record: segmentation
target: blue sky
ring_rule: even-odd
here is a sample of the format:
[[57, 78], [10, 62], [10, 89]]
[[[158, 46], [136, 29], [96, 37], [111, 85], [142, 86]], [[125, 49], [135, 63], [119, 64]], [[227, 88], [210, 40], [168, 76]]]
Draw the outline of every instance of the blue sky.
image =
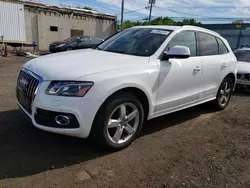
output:
[[[152, 13], [153, 17], [163, 16], [176, 17], [190, 17], [194, 18], [196, 17], [208, 19], [212, 17], [226, 18], [230, 17], [231, 18], [246, 17], [250, 18], [250, 0], [156, 0], [156, 3]], [[82, 6], [87, 6], [91, 7], [99, 12], [105, 13], [116, 14], [118, 15], [118, 19], [120, 19], [120, 12], [121, 0], [39, 0], [41, 1], [54, 4], [61, 4], [75, 6], [79, 5]], [[134, 20], [141, 20], [148, 17], [149, 11], [144, 7], [148, 6], [148, 0], [125, 0], [125, 19]], [[129, 12], [129, 11], [139, 10], [136, 12]]]

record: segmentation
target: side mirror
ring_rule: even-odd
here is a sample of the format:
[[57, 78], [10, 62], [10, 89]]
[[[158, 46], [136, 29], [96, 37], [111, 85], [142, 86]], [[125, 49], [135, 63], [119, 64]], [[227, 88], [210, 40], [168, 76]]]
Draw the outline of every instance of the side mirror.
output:
[[162, 60], [167, 60], [171, 58], [185, 59], [190, 57], [191, 55], [190, 49], [188, 47], [184, 46], [181, 46], [177, 45], [173, 47], [168, 51], [165, 51], [163, 55]]

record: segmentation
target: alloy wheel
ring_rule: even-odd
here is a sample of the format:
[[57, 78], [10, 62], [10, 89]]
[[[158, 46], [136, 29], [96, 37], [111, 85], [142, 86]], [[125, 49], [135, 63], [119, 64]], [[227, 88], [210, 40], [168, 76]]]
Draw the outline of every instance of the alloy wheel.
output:
[[138, 108], [133, 104], [131, 103], [123, 103], [113, 110], [110, 117], [109, 118], [107, 128], [107, 134], [110, 141], [116, 144], [122, 144], [128, 141], [136, 132], [138, 128], [140, 119], [140, 116]]
[[230, 100], [231, 94], [231, 85], [229, 81], [225, 81], [220, 89], [219, 102], [222, 107], [226, 106], [229, 100]]

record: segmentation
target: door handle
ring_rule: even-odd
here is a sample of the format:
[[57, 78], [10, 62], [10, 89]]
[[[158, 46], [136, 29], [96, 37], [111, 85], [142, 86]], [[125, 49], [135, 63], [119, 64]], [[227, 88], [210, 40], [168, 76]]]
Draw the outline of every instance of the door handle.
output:
[[195, 72], [201, 71], [201, 68], [200, 67], [196, 67], [193, 69], [194, 71]]
[[221, 66], [221, 68], [226, 68], [227, 66], [226, 62], [225, 64], [224, 62]]

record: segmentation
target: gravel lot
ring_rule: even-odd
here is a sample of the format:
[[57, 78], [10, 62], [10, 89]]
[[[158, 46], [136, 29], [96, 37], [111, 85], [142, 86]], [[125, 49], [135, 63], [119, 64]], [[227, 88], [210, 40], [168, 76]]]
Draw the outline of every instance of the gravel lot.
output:
[[46, 188], [52, 187], [75, 188], [116, 187], [141, 188], [150, 187], [154, 188], [173, 187], [201, 188], [223, 187], [227, 188], [250, 187], [250, 116], [249, 112], [250, 102], [250, 93], [235, 93], [229, 106], [225, 111], [215, 112], [207, 105], [203, 105], [172, 114], [147, 122], [144, 126], [141, 136], [130, 147], [115, 153], [104, 153], [95, 149], [88, 141], [44, 132], [35, 128], [27, 121], [16, 107], [15, 102], [14, 88], [16, 75], [19, 68], [27, 59], [18, 57], [0, 58], [0, 187], [27, 188], [31, 187]]

